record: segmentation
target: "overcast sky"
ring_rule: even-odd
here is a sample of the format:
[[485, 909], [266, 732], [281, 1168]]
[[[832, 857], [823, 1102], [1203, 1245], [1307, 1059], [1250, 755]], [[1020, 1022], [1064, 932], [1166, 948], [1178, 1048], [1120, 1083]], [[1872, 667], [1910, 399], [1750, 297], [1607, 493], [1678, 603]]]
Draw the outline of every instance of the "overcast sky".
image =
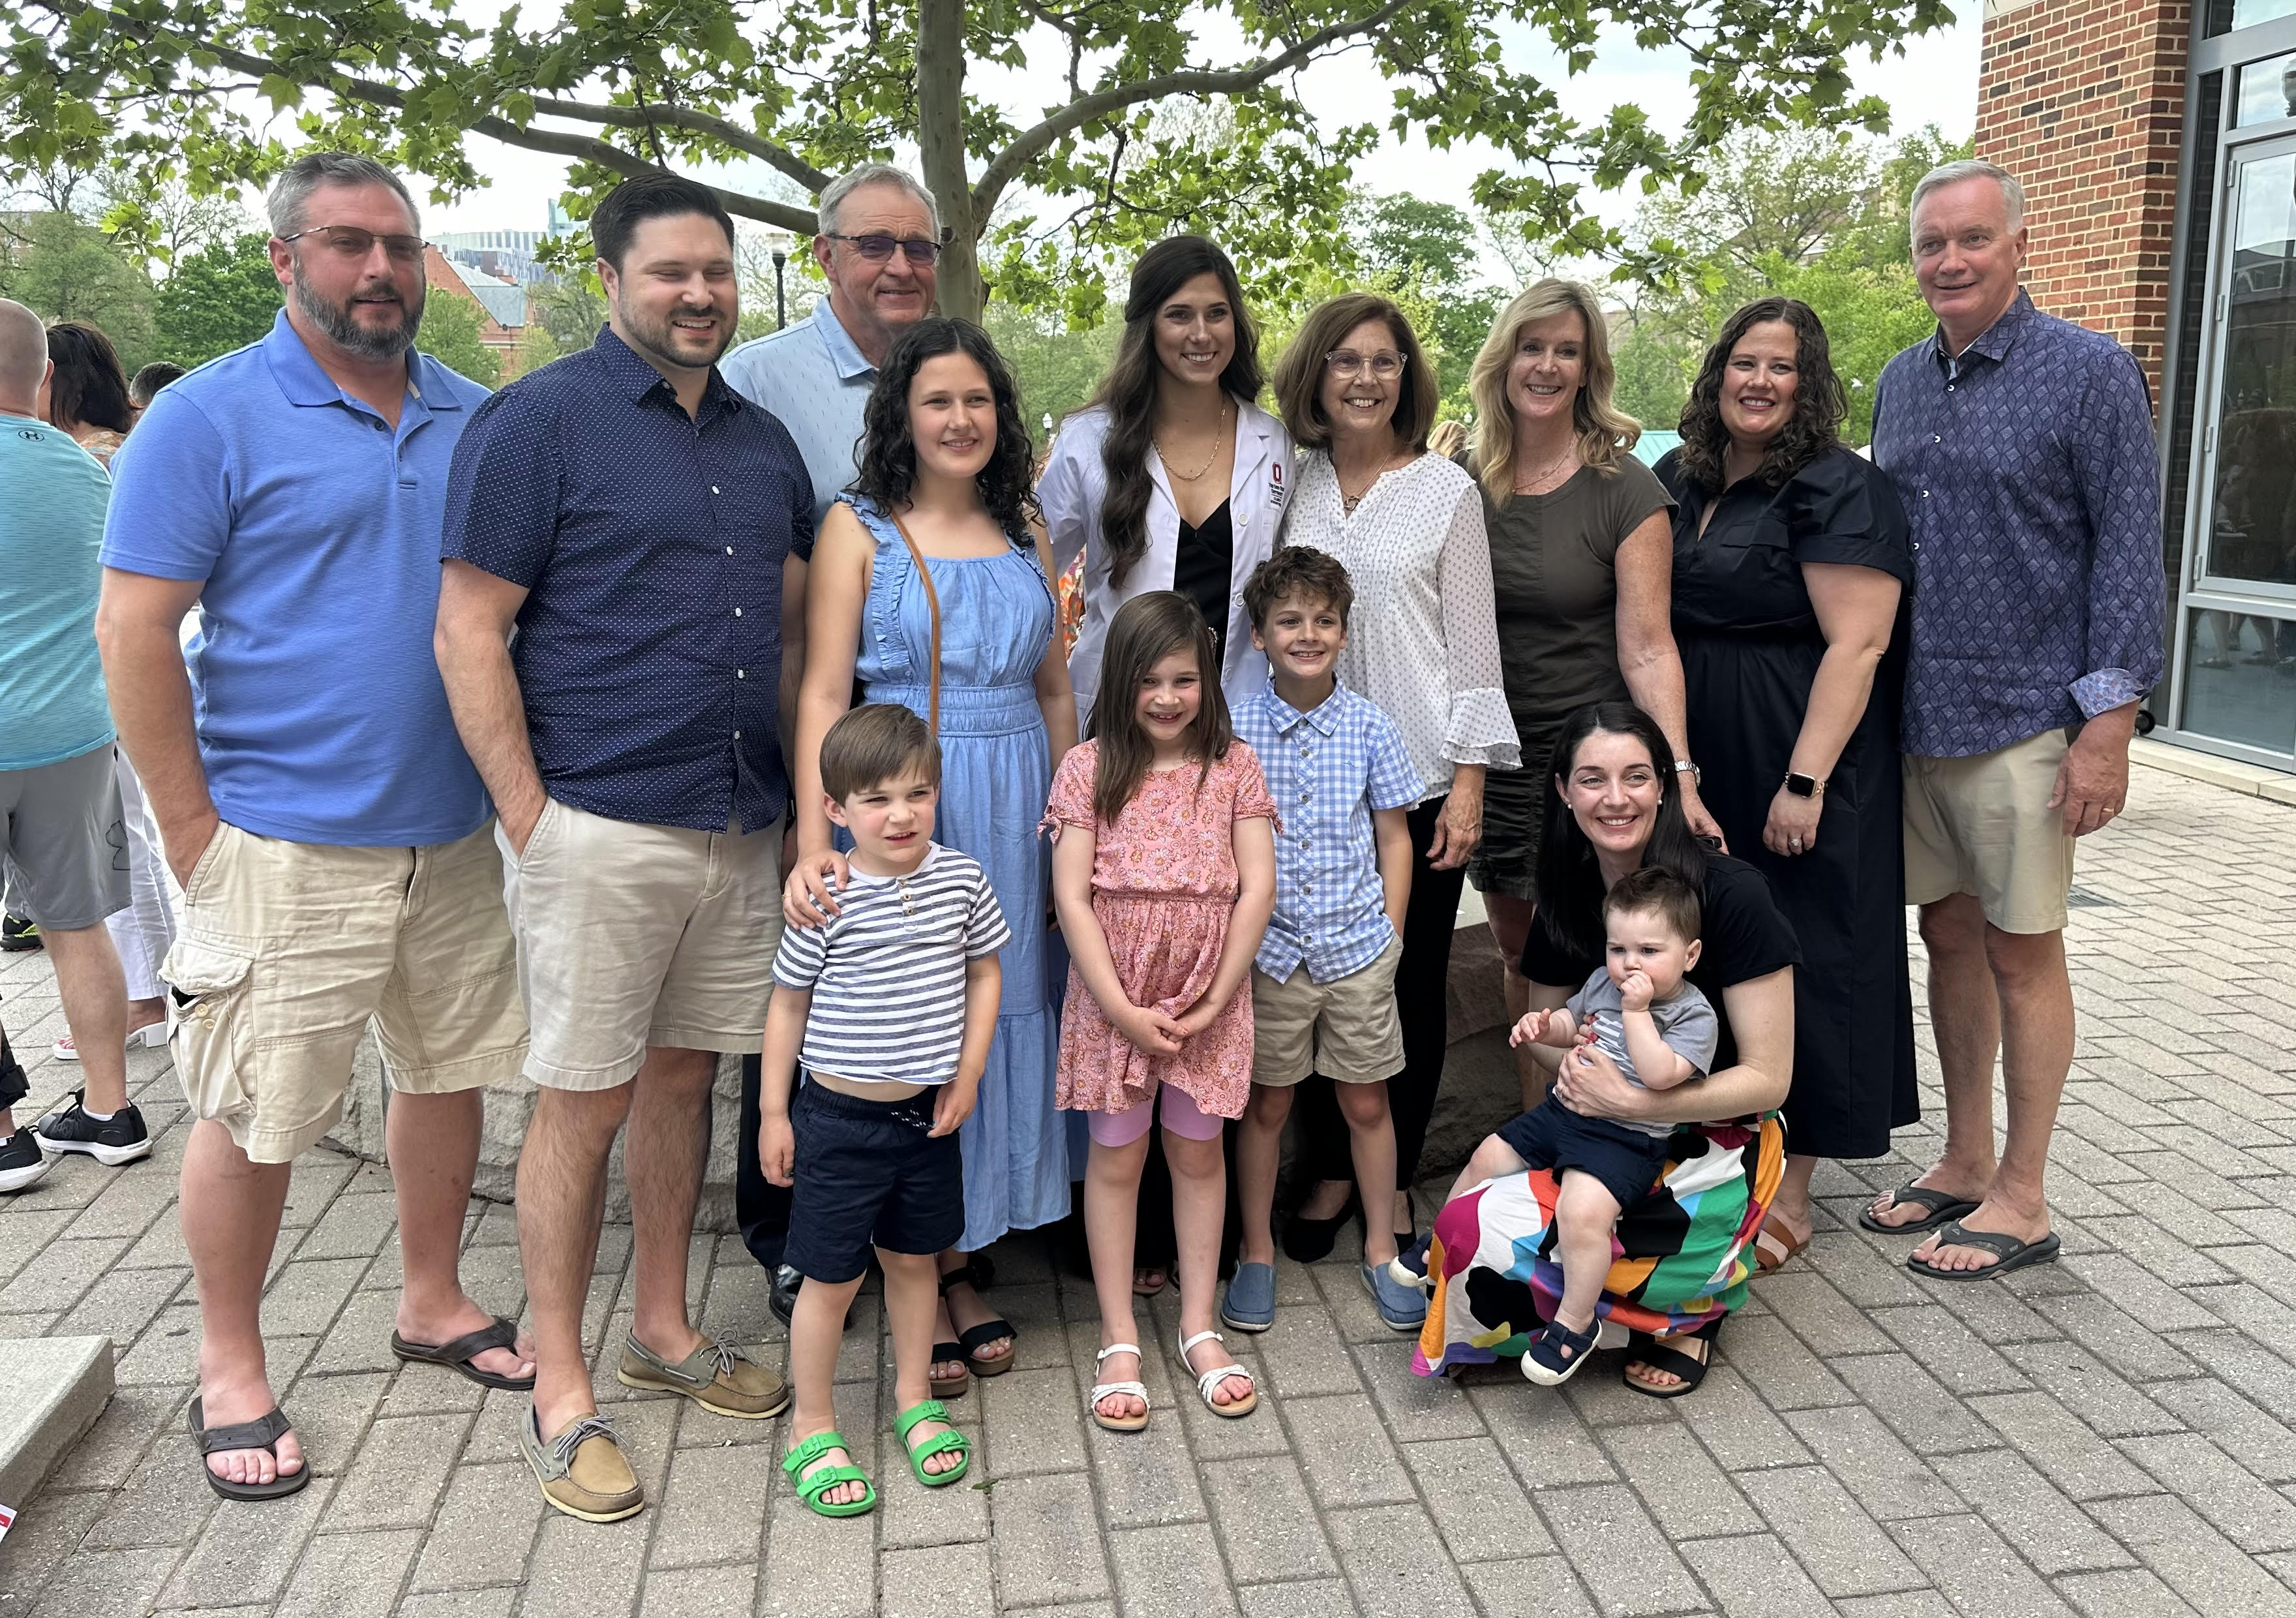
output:
[[[1973, 127], [1980, 45], [1980, 6], [1971, 0], [1956, 26], [1909, 43], [1903, 56], [1849, 64], [1858, 93], [1878, 95], [1890, 105], [1898, 134], [1935, 122], [1951, 137], [1964, 137]], [[471, 136], [466, 146], [489, 186], [426, 211], [426, 234], [472, 229], [544, 229], [545, 201], [564, 187], [565, 161]], [[1568, 110], [1591, 120], [1622, 101], [1640, 104], [1661, 127], [1676, 124], [1668, 112], [1687, 102], [1687, 57], [1678, 49], [1644, 53], [1622, 36], [1606, 43], [1591, 71], [1562, 83], [1560, 93]], [[1409, 191], [1431, 199], [1465, 203], [1471, 178], [1488, 162], [1488, 154], [1458, 150], [1435, 153], [1416, 139], [1399, 142], [1390, 137], [1363, 168], [1362, 181], [1375, 192]], [[1301, 91], [1314, 112], [1335, 124], [1388, 116], [1387, 94], [1366, 58], [1344, 55], [1319, 63], [1301, 78]], [[1058, 67], [1065, 53], [1051, 48], [1037, 54], [1054, 68], [973, 78], [974, 92], [995, 96], [1020, 118], [1064, 99]], [[1638, 200], [1636, 193], [1604, 199], [1597, 210], [1622, 222]], [[1524, 61], [1534, 65], [1556, 62], [1552, 53], [1526, 37]], [[489, 4], [457, 7], [468, 12], [494, 10]]]

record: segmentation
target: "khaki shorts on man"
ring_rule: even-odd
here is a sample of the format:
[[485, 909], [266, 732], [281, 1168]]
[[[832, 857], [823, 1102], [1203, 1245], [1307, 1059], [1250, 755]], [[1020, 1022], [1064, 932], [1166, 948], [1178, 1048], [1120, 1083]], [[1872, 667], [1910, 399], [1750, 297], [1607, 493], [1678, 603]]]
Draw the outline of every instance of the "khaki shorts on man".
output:
[[1314, 1072], [1342, 1083], [1381, 1083], [1399, 1072], [1406, 1064], [1394, 990], [1394, 977], [1401, 952], [1400, 938], [1391, 938], [1379, 956], [1359, 970], [1324, 983], [1316, 983], [1303, 962], [1281, 981], [1256, 966], [1252, 970], [1254, 1037], [1253, 1084], [1275, 1088], [1294, 1086]]
[[162, 968], [180, 1014], [174, 1038], [176, 1071], [195, 1115], [219, 1122], [254, 1163], [286, 1163], [319, 1141], [339, 1120], [357, 1043], [373, 1021], [390, 1088], [407, 1094], [444, 1094], [514, 1080], [527, 1053], [526, 1027], [490, 825], [453, 842], [417, 848], [307, 844], [266, 836], [222, 822], [184, 885], [184, 929]]
[[782, 925], [779, 822], [763, 831], [712, 833], [611, 819], [554, 799], [546, 803], [521, 855], [502, 837], [504, 896], [519, 942], [520, 973], [534, 1029], [524, 1072], [537, 1084], [565, 1090], [603, 1091], [627, 1082], [638, 1072], [649, 1047], [742, 1054], [758, 1052]]
[[2074, 861], [2074, 839], [2065, 834], [2062, 809], [2048, 805], [2071, 740], [2070, 730], [2053, 728], [2004, 749], [1966, 757], [1905, 757], [1902, 761], [1906, 903], [1923, 907], [1959, 892], [1976, 896], [1988, 923], [2004, 932], [2040, 935], [2066, 927]]

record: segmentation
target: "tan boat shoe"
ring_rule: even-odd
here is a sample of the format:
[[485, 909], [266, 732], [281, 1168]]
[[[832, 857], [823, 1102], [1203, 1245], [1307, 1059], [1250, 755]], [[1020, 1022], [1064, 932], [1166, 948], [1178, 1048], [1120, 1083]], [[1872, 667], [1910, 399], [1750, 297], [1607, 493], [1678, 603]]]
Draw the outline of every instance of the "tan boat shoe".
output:
[[610, 1421], [594, 1415], [578, 1417], [546, 1443], [540, 1436], [537, 1417], [533, 1411], [520, 1430], [521, 1447], [548, 1504], [562, 1513], [587, 1522], [610, 1523], [635, 1515], [644, 1506], [643, 1488], [621, 1450]]
[[643, 1344], [633, 1334], [627, 1336], [616, 1373], [618, 1381], [628, 1387], [680, 1393], [717, 1415], [742, 1419], [765, 1419], [779, 1414], [788, 1406], [791, 1393], [782, 1376], [730, 1347], [719, 1345], [703, 1335], [694, 1351], [682, 1361], [672, 1365]]

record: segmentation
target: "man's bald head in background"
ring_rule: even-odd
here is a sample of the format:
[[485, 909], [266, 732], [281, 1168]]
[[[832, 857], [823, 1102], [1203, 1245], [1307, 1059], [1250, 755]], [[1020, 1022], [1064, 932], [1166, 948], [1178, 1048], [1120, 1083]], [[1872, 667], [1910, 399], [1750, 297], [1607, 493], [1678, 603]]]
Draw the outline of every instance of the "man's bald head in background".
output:
[[45, 327], [37, 313], [20, 303], [0, 298], [0, 411], [37, 418], [39, 397], [50, 370]]

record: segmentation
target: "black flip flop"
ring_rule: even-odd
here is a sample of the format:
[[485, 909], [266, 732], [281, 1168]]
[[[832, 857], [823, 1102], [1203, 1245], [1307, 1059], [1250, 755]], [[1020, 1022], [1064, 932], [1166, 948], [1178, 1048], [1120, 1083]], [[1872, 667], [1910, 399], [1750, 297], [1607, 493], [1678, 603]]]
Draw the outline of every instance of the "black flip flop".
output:
[[280, 1474], [269, 1484], [235, 1482], [218, 1476], [204, 1461], [211, 1454], [233, 1450], [264, 1450], [276, 1455], [276, 1441], [292, 1430], [292, 1425], [276, 1406], [251, 1422], [209, 1428], [203, 1424], [203, 1400], [196, 1395], [189, 1406], [189, 1425], [201, 1456], [201, 1470], [212, 1490], [223, 1499], [239, 1501], [258, 1501], [283, 1498], [302, 1491], [310, 1482], [311, 1469], [308, 1458], [298, 1473]]
[[1980, 1203], [1910, 1183], [1890, 1193], [1893, 1205], [1916, 1205], [1927, 1211], [1924, 1219], [1900, 1224], [1890, 1224], [1875, 1220], [1870, 1205], [1858, 1213], [1857, 1221], [1862, 1228], [1887, 1235], [1906, 1235], [1927, 1232], [1978, 1209]]
[[498, 1348], [515, 1351], [516, 1328], [512, 1323], [497, 1316], [488, 1326], [479, 1328], [438, 1346], [414, 1343], [394, 1331], [390, 1343], [394, 1355], [404, 1362], [441, 1365], [487, 1388], [530, 1392], [536, 1384], [534, 1376], [515, 1378], [480, 1369], [472, 1363], [479, 1354]]
[[1707, 1359], [1701, 1359], [1660, 1342], [1652, 1334], [1636, 1331], [1629, 1334], [1627, 1360], [1677, 1376], [1681, 1382], [1671, 1387], [1650, 1387], [1622, 1373], [1623, 1384], [1634, 1392], [1655, 1399], [1680, 1398], [1695, 1391], [1710, 1369], [1715, 1338], [1721, 1323], [1718, 1319], [1684, 1335], [1699, 1338], [1707, 1344]]
[[1907, 1268], [1930, 1277], [1951, 1281], [1973, 1281], [1988, 1278], [2020, 1268], [2054, 1261], [2058, 1257], [2062, 1241], [2054, 1232], [2029, 1244], [2005, 1233], [1967, 1230], [1956, 1220], [1948, 1222], [1939, 1233], [1939, 1244], [1973, 1247], [1997, 1255], [1997, 1263], [1971, 1269], [1948, 1269], [1931, 1265], [1910, 1254], [1906, 1261]]
[[[993, 1318], [958, 1334], [958, 1354], [951, 1358], [962, 1358], [972, 1376], [994, 1376], [1010, 1370], [1016, 1357], [1016, 1350], [989, 1361], [974, 1359], [974, 1351], [999, 1339], [1017, 1340], [1017, 1329], [1002, 1318]], [[939, 1290], [944, 1300], [951, 1287], [961, 1283], [973, 1287], [977, 1297], [983, 1285], [977, 1273], [978, 1259], [965, 1265], [942, 1273], [939, 1277]], [[934, 1352], [939, 1359], [939, 1346]]]

